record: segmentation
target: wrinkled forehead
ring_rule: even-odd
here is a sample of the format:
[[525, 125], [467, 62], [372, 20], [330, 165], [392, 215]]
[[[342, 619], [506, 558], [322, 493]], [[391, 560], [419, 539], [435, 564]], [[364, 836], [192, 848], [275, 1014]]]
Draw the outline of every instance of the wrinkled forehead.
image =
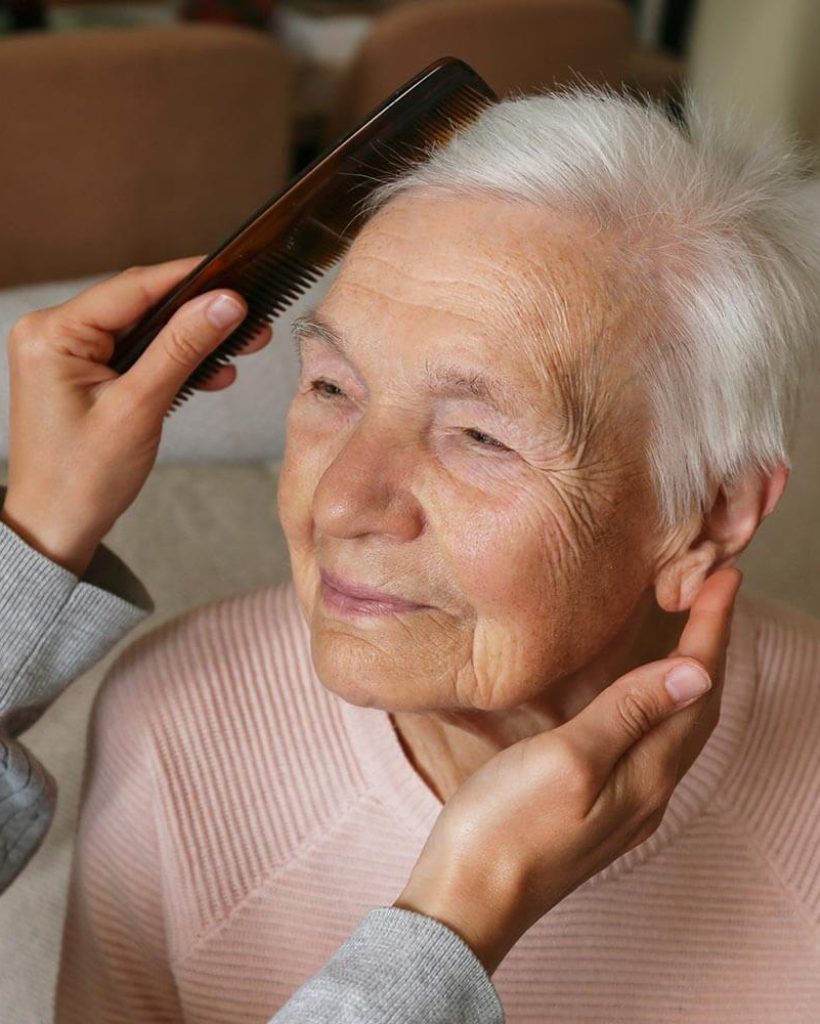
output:
[[445, 194], [411, 190], [390, 200], [363, 228], [345, 258], [322, 308], [352, 332], [366, 334], [382, 309], [387, 316], [399, 310], [421, 337], [469, 338], [493, 364], [532, 384], [533, 393], [560, 390], [575, 433], [583, 432], [582, 416], [597, 407], [597, 420], [604, 416], [603, 396], [621, 395], [635, 371], [633, 355], [640, 333], [640, 306], [613, 240], [579, 218], [489, 194]]
[[480, 335], [499, 348], [493, 358], [522, 362], [540, 373], [553, 372], [558, 359], [566, 370], [590, 355], [592, 349], [624, 333], [635, 334], [626, 321], [636, 312], [627, 276], [618, 262], [617, 248], [591, 226], [572, 216], [486, 194], [445, 195], [413, 190], [391, 200], [364, 226], [342, 264], [337, 278], [340, 287], [384, 290], [400, 302], [452, 316], [474, 323]]

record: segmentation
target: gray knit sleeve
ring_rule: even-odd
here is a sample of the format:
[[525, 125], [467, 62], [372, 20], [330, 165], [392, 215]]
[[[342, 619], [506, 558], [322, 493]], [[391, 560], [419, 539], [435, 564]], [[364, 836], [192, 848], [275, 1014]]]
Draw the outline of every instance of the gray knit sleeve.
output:
[[454, 932], [436, 919], [401, 908], [377, 907], [369, 911], [326, 964], [308, 980], [272, 1018], [269, 1024], [468, 1024], [503, 1024], [505, 1015], [493, 981], [469, 946]]
[[[115, 554], [102, 544], [81, 579], [28, 544], [8, 525], [0, 521], [0, 893], [11, 883], [40, 845], [52, 820], [57, 788], [51, 775], [15, 737], [33, 724], [66, 686], [102, 657], [138, 623], [154, 610], [154, 603], [140, 581]], [[0, 508], [7, 488], [0, 487]]]

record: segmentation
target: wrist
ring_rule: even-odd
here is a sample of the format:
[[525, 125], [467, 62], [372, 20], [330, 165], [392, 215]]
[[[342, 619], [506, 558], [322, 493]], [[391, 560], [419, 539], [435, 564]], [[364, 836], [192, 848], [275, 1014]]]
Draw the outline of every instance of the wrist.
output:
[[402, 892], [393, 904], [397, 908], [410, 910], [436, 919], [456, 933], [473, 951], [490, 976], [496, 970], [526, 929], [521, 927], [517, 896], [518, 886], [512, 878], [491, 879], [486, 872], [474, 873], [467, 869], [439, 871], [420, 860]]
[[99, 539], [94, 535], [83, 536], [69, 535], [56, 528], [51, 524], [40, 522], [37, 517], [17, 508], [14, 503], [9, 504], [8, 497], [0, 509], [0, 519], [33, 548], [55, 563], [67, 569], [79, 578], [84, 574], [92, 560], [99, 544]]

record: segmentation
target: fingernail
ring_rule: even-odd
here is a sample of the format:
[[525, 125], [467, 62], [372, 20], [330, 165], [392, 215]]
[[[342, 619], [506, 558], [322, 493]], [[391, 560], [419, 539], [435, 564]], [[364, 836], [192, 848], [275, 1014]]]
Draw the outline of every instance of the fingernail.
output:
[[231, 296], [223, 294], [218, 296], [207, 305], [206, 314], [211, 322], [218, 328], [224, 328], [241, 319], [243, 315], [243, 310], [240, 304]]
[[665, 687], [677, 705], [690, 701], [708, 691], [711, 686], [711, 680], [707, 674], [690, 664], [684, 664], [673, 667], [665, 676]]

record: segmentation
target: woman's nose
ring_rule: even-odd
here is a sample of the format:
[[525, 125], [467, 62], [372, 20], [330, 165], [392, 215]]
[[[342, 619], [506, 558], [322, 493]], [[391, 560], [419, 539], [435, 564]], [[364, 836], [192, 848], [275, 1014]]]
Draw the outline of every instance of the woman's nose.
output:
[[385, 534], [401, 540], [412, 540], [423, 529], [423, 513], [412, 491], [412, 465], [419, 452], [407, 435], [397, 435], [378, 423], [365, 419], [358, 424], [321, 477], [314, 494], [313, 507], [314, 521], [318, 529], [329, 535], [350, 538], [372, 533]]

